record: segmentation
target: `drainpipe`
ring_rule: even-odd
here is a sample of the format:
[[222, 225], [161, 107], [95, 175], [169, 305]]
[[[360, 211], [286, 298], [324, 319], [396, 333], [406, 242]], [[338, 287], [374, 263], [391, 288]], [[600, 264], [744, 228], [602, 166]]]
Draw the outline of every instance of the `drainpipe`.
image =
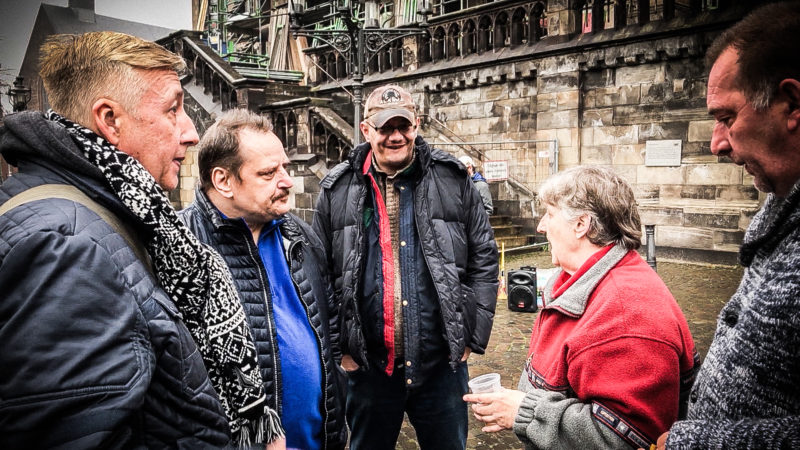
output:
[[646, 260], [649, 266], [655, 271], [657, 271], [657, 266], [655, 252], [655, 246], [654, 231], [655, 225], [645, 225], [646, 239]]

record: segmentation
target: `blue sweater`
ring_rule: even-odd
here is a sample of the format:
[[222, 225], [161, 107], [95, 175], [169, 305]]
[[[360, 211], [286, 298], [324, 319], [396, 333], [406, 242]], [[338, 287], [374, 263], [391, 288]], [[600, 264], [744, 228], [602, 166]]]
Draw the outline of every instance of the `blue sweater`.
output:
[[323, 426], [321, 413], [322, 395], [322, 376], [319, 349], [317, 339], [290, 275], [285, 256], [279, 225], [281, 221], [273, 221], [266, 224], [259, 237], [258, 243], [259, 253], [264, 264], [269, 282], [277, 333], [282, 393], [281, 391], [282, 406], [281, 417], [287, 438], [287, 448], [295, 448], [307, 450], [316, 450], [322, 447]]

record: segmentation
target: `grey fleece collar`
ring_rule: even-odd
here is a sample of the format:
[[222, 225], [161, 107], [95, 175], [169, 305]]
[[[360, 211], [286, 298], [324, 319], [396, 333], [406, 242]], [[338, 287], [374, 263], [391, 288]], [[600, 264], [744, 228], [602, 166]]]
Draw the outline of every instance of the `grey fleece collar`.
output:
[[561, 272], [551, 277], [544, 289], [543, 294], [545, 302], [545, 309], [555, 308], [575, 317], [579, 317], [584, 313], [588, 300], [595, 288], [610, 270], [627, 254], [628, 250], [619, 245], [615, 245], [563, 293], [556, 299], [551, 299], [552, 289], [556, 280], [560, 276]]

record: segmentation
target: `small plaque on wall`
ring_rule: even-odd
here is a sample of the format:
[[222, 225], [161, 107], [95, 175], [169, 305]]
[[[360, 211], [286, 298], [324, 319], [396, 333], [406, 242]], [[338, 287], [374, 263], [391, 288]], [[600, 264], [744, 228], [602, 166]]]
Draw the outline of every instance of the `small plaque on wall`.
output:
[[645, 166], [681, 166], [682, 140], [647, 140], [646, 145]]

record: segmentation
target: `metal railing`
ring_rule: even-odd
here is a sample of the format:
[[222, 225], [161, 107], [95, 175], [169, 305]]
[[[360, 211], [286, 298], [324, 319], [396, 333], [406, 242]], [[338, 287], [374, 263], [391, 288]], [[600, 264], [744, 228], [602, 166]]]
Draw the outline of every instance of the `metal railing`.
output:
[[558, 140], [510, 140], [509, 141], [469, 142], [441, 142], [431, 141], [431, 145], [454, 154], [467, 154], [474, 157], [480, 155], [481, 163], [479, 169], [486, 177], [485, 162], [490, 161], [506, 161], [508, 168], [508, 183], [532, 196], [540, 184], [547, 178], [558, 171]]

